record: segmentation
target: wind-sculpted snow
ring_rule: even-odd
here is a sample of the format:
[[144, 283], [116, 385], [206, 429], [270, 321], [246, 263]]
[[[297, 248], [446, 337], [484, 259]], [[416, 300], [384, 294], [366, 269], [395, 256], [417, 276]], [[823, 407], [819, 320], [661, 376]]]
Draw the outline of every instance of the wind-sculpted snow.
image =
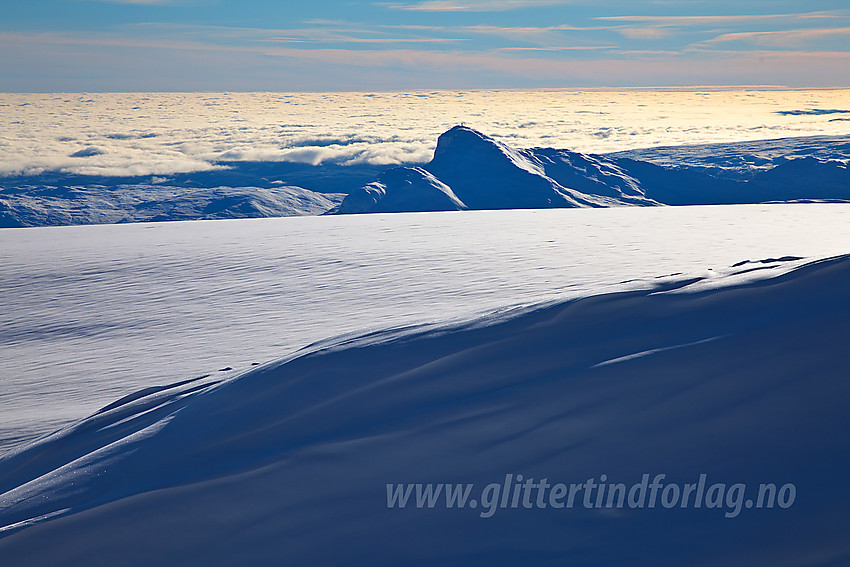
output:
[[[666, 278], [656, 285], [499, 312], [465, 322], [396, 328], [325, 341], [222, 382], [210, 376], [130, 394], [86, 419], [0, 458], [0, 558], [17, 566], [65, 564], [107, 565], [132, 564], [464, 565], [842, 565], [850, 558], [850, 498], [844, 472], [850, 464], [847, 345], [850, 336], [850, 256], [806, 262], [795, 258], [754, 258], [726, 271], [728, 279]], [[665, 473], [669, 481], [693, 482], [704, 473], [714, 482], [795, 484], [797, 501], [788, 508], [748, 509], [730, 519], [726, 507], [630, 509], [506, 507], [487, 519], [478, 508], [387, 508], [387, 483], [499, 483], [508, 473], [569, 484], [605, 474], [613, 482], [637, 482], [643, 474]], [[773, 279], [752, 278], [775, 271]]]

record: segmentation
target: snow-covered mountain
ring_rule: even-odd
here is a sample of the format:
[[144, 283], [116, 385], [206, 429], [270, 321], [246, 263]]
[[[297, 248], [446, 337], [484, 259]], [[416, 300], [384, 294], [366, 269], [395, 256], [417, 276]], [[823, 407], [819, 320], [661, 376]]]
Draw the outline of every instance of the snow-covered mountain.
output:
[[801, 136], [781, 138], [768, 138], [762, 140], [698, 144], [656, 146], [604, 154], [606, 158], [614, 160], [625, 158], [652, 163], [667, 168], [687, 168], [708, 171], [727, 178], [748, 179], [765, 170], [773, 168], [788, 160], [794, 160], [807, 157], [813, 157], [823, 160], [834, 160], [846, 162], [850, 157], [850, 136], [824, 136]]
[[835, 160], [807, 157], [788, 160], [778, 160], [775, 166], [755, 170], [737, 171], [683, 167], [663, 167], [649, 162], [634, 160], [630, 158], [616, 158], [615, 162], [639, 180], [647, 195], [665, 204], [678, 205], [749, 204], [755, 203], [808, 201], [813, 202], [850, 202], [850, 171], [845, 160]]
[[465, 126], [457, 126], [439, 136], [433, 160], [424, 166], [438, 178], [446, 183], [470, 209], [553, 208], [592, 206], [604, 206], [604, 201], [563, 186], [553, 179], [547, 176], [542, 164], [527, 152], [519, 151]]
[[[583, 207], [719, 204], [739, 204], [790, 201], [850, 201], [850, 178], [844, 154], [847, 144], [839, 140], [830, 145], [830, 154], [820, 147], [780, 140], [773, 148], [769, 141], [745, 144], [736, 154], [734, 144], [723, 144], [714, 163], [707, 154], [713, 146], [681, 149], [682, 154], [694, 158], [693, 166], [680, 157], [678, 162], [670, 163], [677, 149], [616, 154], [600, 156], [549, 148], [516, 149], [465, 126], [456, 126], [439, 137], [433, 160], [419, 168], [431, 174], [429, 183], [412, 192], [410, 184], [399, 176], [368, 185], [350, 193], [337, 212], [390, 212], [426, 210], [558, 208]], [[439, 196], [449, 190], [464, 206]], [[806, 151], [830, 157], [806, 157]], [[662, 164], [635, 158], [644, 155]], [[784, 152], [795, 158], [786, 160]]]
[[412, 187], [407, 176], [397, 174], [352, 192], [344, 201], [337, 212], [387, 212], [429, 210], [565, 208], [578, 207], [598, 207], [624, 205], [656, 205], [660, 204], [645, 197], [638, 182], [613, 163], [605, 159], [562, 150], [540, 149], [518, 150], [466, 126], [456, 126], [439, 136], [433, 159], [416, 171], [428, 181]]
[[601, 156], [548, 148], [534, 148], [523, 151], [530, 159], [539, 164], [544, 173], [561, 185], [582, 193], [610, 199], [617, 204], [648, 206], [659, 204], [646, 196], [639, 180], [613, 161]]

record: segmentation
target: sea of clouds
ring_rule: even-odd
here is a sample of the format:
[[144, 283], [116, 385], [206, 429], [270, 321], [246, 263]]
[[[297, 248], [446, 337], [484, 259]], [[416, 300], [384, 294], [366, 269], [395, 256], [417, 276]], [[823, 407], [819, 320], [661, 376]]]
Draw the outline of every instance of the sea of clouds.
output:
[[850, 89], [802, 91], [774, 90], [700, 91], [589, 91], [567, 90], [376, 93], [184, 93], [0, 94], [0, 175], [27, 175], [50, 171], [94, 176], [161, 175], [212, 170], [229, 161], [244, 161], [390, 165], [429, 161], [440, 133], [462, 122], [515, 147], [552, 147], [599, 153], [657, 146], [765, 139], [794, 136], [846, 134], [850, 113]]

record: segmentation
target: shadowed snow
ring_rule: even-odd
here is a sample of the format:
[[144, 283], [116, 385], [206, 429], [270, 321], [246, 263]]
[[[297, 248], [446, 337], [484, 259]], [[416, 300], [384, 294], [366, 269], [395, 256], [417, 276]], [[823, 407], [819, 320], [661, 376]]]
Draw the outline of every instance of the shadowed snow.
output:
[[[802, 264], [791, 262], [785, 274], [768, 280], [731, 281], [700, 290], [698, 278], [499, 313], [462, 323], [408, 327], [322, 342], [221, 383], [212, 376], [130, 395], [93, 416], [0, 459], [2, 491], [0, 555], [19, 566], [58, 562], [112, 565], [130, 555], [139, 564], [287, 563], [317, 565], [463, 565], [521, 561], [525, 565], [623, 565], [637, 557], [649, 565], [713, 564], [838, 565], [849, 558], [850, 501], [842, 472], [850, 463], [846, 343], [850, 340], [850, 256]], [[789, 509], [747, 510], [730, 521], [721, 509], [551, 510], [508, 509], [488, 520], [473, 509], [387, 509], [385, 484], [401, 482], [500, 482], [506, 473], [578, 483], [601, 474], [623, 482], [648, 472], [691, 483], [703, 472], [718, 482], [795, 483], [799, 501]]]

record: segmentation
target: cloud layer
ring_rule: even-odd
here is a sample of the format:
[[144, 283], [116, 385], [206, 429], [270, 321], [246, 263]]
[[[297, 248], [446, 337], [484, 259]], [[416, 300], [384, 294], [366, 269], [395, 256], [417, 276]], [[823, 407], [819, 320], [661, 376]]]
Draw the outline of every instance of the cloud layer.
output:
[[537, 91], [428, 91], [400, 93], [215, 93], [81, 94], [0, 94], [0, 174], [11, 175], [57, 171], [87, 175], [159, 175], [210, 170], [230, 161], [245, 161], [388, 165], [429, 161], [439, 134], [461, 122], [517, 147], [557, 147], [589, 152], [607, 152], [654, 146], [747, 140], [819, 134], [846, 135], [846, 122], [816, 109], [850, 110], [850, 90], [792, 91], [607, 91], [541, 90]]

